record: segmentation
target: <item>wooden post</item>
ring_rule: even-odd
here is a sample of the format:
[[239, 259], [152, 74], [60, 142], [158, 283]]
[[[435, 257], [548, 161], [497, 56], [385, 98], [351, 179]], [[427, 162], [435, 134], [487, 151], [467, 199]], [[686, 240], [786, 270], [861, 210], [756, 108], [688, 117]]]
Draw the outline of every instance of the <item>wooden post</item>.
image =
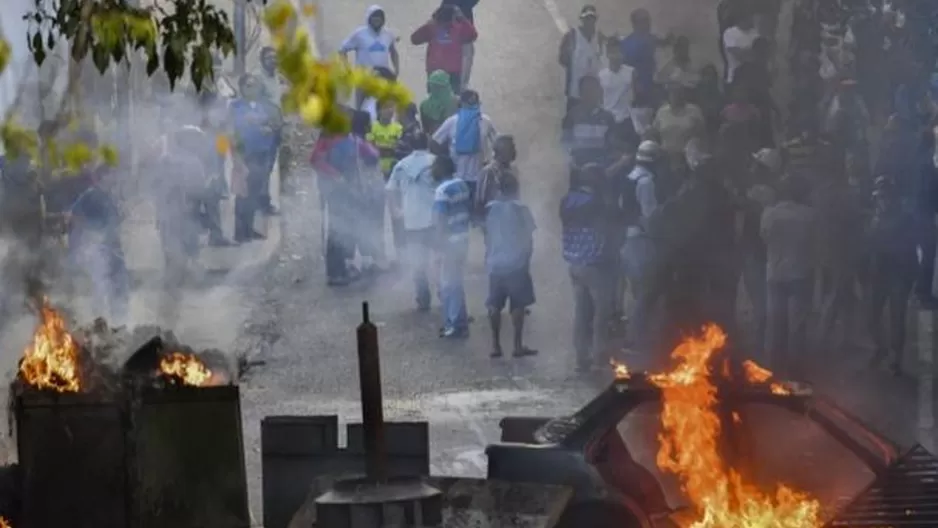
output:
[[383, 407], [381, 385], [379, 351], [376, 326], [370, 321], [369, 304], [365, 301], [362, 305], [363, 320], [357, 331], [359, 373], [364, 440], [366, 456], [366, 470], [368, 478], [379, 482], [387, 479], [387, 460], [384, 433]]
[[927, 310], [919, 310], [917, 314], [918, 320], [918, 336], [917, 343], [918, 355], [917, 359], [918, 383], [918, 423], [919, 441], [927, 450], [935, 451], [934, 383], [935, 373], [935, 363], [934, 359], [936, 346], [936, 331], [938, 320], [938, 313]]

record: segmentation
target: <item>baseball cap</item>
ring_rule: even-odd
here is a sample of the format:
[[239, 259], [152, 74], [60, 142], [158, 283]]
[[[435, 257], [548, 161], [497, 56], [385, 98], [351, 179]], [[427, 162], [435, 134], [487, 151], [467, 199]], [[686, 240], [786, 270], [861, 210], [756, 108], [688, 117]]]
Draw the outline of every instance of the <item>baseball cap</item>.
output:
[[581, 19], [590, 17], [595, 18], [597, 17], [597, 11], [595, 6], [587, 4], [582, 7], [579, 18]]

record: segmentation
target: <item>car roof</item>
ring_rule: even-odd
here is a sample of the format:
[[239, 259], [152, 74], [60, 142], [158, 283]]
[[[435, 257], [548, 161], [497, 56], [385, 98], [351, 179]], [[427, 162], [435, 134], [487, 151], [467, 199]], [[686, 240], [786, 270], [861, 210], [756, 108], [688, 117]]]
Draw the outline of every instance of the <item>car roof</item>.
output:
[[[730, 394], [738, 402], [744, 404], [764, 404], [784, 408], [805, 416], [818, 425], [856, 455], [875, 472], [883, 471], [899, 457], [899, 450], [896, 444], [835, 403], [815, 393], [809, 386], [791, 384], [791, 390], [786, 394], [773, 392], [768, 386], [745, 384], [725, 385], [720, 388], [721, 393]], [[567, 449], [582, 450], [614, 428], [627, 415], [643, 404], [661, 402], [661, 391], [641, 374], [636, 374], [626, 379], [618, 379], [574, 414], [551, 419], [534, 433], [536, 441], [541, 444], [555, 444]]]

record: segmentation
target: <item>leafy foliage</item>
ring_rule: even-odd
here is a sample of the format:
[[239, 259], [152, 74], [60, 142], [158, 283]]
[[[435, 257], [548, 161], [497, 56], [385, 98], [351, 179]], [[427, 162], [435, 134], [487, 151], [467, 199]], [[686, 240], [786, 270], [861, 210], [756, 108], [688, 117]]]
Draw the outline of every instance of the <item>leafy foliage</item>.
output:
[[299, 24], [299, 17], [315, 17], [315, 10], [309, 5], [304, 6], [301, 13], [297, 14], [291, 4], [285, 0], [279, 0], [266, 9], [265, 23], [271, 33], [280, 71], [289, 84], [289, 89], [282, 99], [284, 112], [298, 112], [307, 124], [320, 127], [327, 132], [344, 132], [350, 129], [349, 117], [340, 104], [356, 89], [383, 102], [390, 101], [402, 108], [411, 103], [412, 96], [404, 85], [377, 77], [367, 70], [351, 66], [337, 56], [324, 61], [316, 57], [314, 44], [308, 31]]
[[70, 42], [72, 58], [79, 62], [90, 54], [97, 69], [103, 73], [113, 64], [121, 64], [125, 58], [137, 52], [145, 55], [147, 75], [151, 75], [160, 68], [165, 72], [172, 88], [187, 72], [194, 86], [200, 90], [204, 83], [212, 78], [212, 52], [218, 50], [226, 57], [235, 50], [235, 39], [227, 14], [205, 0], [172, 0], [166, 8], [155, 6], [143, 8], [134, 6], [127, 0], [63, 0], [53, 3], [42, 0], [34, 0], [34, 10], [23, 17], [31, 23], [28, 39], [30, 51], [37, 64], [41, 65], [50, 52], [60, 41]]

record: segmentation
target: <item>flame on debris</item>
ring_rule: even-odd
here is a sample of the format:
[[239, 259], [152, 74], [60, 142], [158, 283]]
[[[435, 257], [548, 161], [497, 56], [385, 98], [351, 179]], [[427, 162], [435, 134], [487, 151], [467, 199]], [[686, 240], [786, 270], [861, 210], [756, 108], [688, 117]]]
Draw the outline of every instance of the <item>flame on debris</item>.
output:
[[12, 526], [10, 522], [4, 517], [0, 516], [0, 528], [12, 528]]
[[212, 377], [212, 373], [200, 359], [194, 355], [177, 352], [173, 352], [160, 360], [160, 372], [165, 375], [186, 385], [190, 386], [203, 387], [209, 384]]
[[613, 359], [610, 359], [610, 363], [614, 369], [615, 379], [620, 380], [631, 379], [631, 374], [627, 365], [624, 363], [619, 362]]
[[[678, 364], [671, 372], [649, 375], [649, 380], [662, 390], [663, 408], [661, 418], [662, 432], [658, 435], [660, 444], [656, 462], [661, 469], [675, 474], [681, 480], [683, 493], [692, 503], [695, 513], [691, 518], [679, 520], [681, 528], [815, 528], [819, 526], [819, 502], [782, 484], [778, 486], [773, 496], [761, 492], [721, 459], [718, 444], [720, 422], [714, 409], [716, 402], [716, 387], [710, 379], [710, 361], [714, 353], [726, 343], [726, 335], [718, 326], [708, 324], [701, 337], [687, 339], [673, 351], [672, 357]], [[746, 372], [759, 377], [769, 372], [752, 363], [758, 370], [746, 366]]]
[[53, 390], [63, 393], [80, 391], [79, 362], [79, 346], [66, 328], [65, 320], [50, 304], [48, 299], [43, 299], [40, 309], [40, 321], [19, 365], [19, 374], [26, 383], [35, 388]]
[[769, 384], [770, 391], [774, 394], [781, 395], [791, 395], [791, 390], [781, 383], [771, 381], [774, 375], [771, 371], [762, 367], [750, 360], [747, 360], [742, 363], [747, 382], [755, 384]]

